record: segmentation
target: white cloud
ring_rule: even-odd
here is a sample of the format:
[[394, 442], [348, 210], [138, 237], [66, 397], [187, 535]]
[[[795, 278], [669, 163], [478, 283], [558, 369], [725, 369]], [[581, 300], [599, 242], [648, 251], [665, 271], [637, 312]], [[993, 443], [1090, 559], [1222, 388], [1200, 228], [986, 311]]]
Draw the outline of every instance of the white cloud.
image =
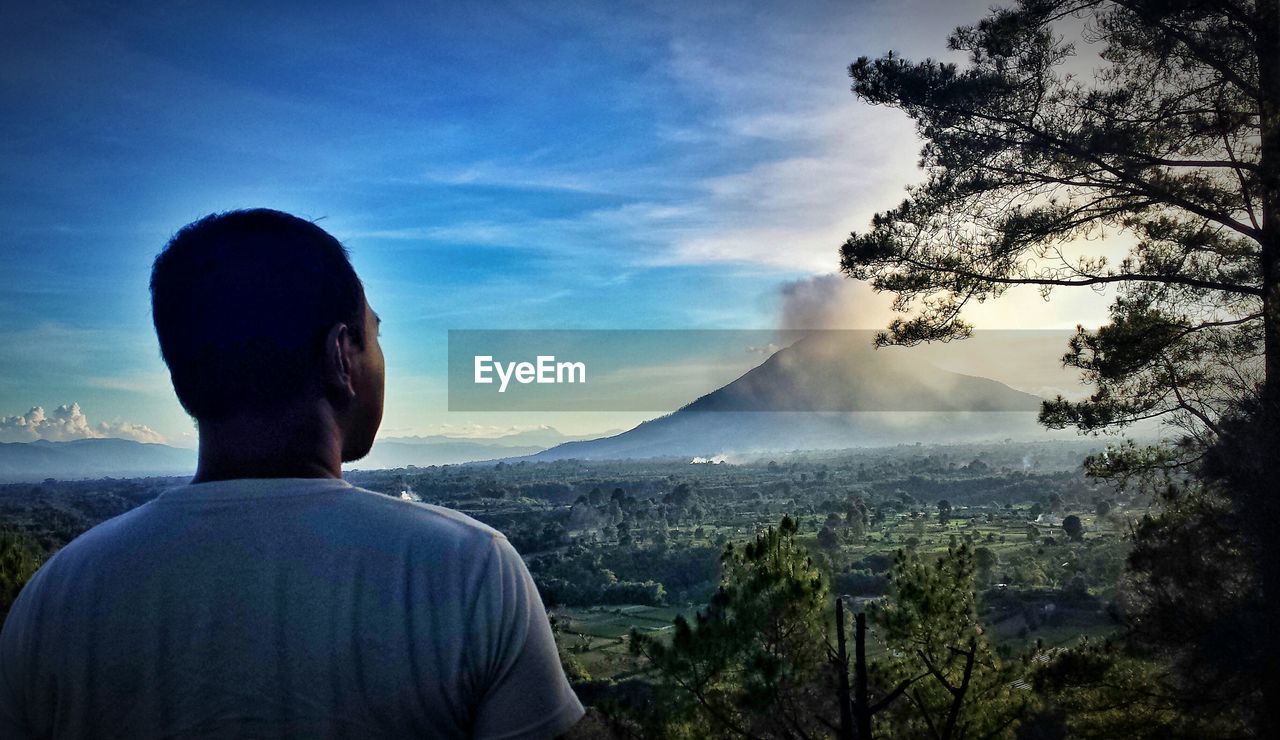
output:
[[147, 426], [123, 421], [101, 422], [95, 425], [90, 423], [78, 403], [59, 405], [49, 413], [39, 406], [34, 407], [24, 414], [4, 417], [0, 417], [0, 442], [26, 442], [38, 440], [59, 441], [93, 438], [120, 438], [149, 443], [165, 443], [165, 438]]
[[902, 112], [864, 105], [851, 94], [844, 70], [856, 55], [849, 50], [872, 40], [865, 25], [852, 40], [820, 23], [806, 27], [761, 33], [761, 42], [770, 47], [748, 60], [735, 59], [733, 49], [686, 38], [676, 38], [671, 45], [670, 74], [691, 93], [715, 102], [717, 111], [707, 123], [720, 139], [751, 151], [748, 167], [702, 179], [700, 205], [713, 219], [700, 231], [673, 238], [668, 250], [653, 261], [662, 264], [752, 263], [817, 274], [831, 271], [838, 263], [838, 249], [851, 231], [864, 229], [875, 212], [894, 205], [902, 196], [906, 185], [921, 178], [915, 164], [920, 146], [912, 125]]
[[[725, 216], [728, 228], [675, 242], [670, 259], [674, 262], [746, 261], [813, 273], [829, 272], [839, 263], [839, 248], [851, 231], [864, 231], [875, 212], [895, 204], [903, 195], [905, 186], [921, 177], [913, 167], [919, 144], [910, 126], [891, 112], [856, 107], [851, 101], [823, 114], [794, 114], [791, 125], [806, 127], [813, 152], [762, 162], [739, 172], [706, 179], [703, 183], [708, 199], [707, 210]], [[785, 118], [772, 114], [754, 122], [735, 121], [733, 125], [759, 131], [760, 125], [771, 127], [770, 135], [786, 136]]]

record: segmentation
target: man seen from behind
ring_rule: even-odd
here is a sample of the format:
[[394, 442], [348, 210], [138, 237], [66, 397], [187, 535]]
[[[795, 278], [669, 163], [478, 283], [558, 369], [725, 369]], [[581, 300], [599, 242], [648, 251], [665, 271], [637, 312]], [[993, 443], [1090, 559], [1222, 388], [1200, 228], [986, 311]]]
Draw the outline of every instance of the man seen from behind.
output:
[[50, 558], [19, 595], [0, 635], [0, 738], [160, 737], [543, 738], [562, 734], [584, 714], [560, 667], [547, 616], [524, 562], [502, 534], [458, 512], [372, 493], [343, 481], [341, 465], [369, 452], [383, 413], [384, 362], [375, 314], [341, 244], [314, 223], [277, 211], [260, 209], [211, 215], [180, 230], [155, 260], [151, 282], [154, 324], [176, 393], [199, 430], [198, 467], [193, 480], [87, 532]]

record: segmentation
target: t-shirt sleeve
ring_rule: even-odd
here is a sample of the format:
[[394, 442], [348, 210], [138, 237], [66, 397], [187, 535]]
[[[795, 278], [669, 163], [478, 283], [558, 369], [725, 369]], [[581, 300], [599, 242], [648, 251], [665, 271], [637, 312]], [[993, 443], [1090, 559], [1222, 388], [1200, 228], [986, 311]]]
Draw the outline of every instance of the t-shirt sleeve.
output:
[[584, 710], [564, 674], [544, 606], [523, 560], [505, 537], [495, 536], [481, 584], [474, 613], [473, 636], [486, 642], [476, 653], [482, 664], [475, 667], [482, 682], [480, 703], [473, 727], [473, 737], [480, 739], [550, 738], [564, 733], [583, 716]]
[[32, 612], [40, 596], [40, 584], [52, 560], [41, 568], [22, 589], [13, 603], [0, 631], [0, 738], [26, 738], [40, 735], [30, 725], [35, 707], [31, 706], [28, 693], [31, 687], [31, 660], [35, 638], [33, 627], [40, 621]]
[[20, 648], [20, 634], [24, 631], [19, 623], [21, 617], [15, 616], [11, 612], [0, 635], [0, 737], [9, 738], [20, 738], [28, 736], [25, 724], [23, 708], [25, 703], [22, 697], [22, 682], [21, 667], [23, 660]]

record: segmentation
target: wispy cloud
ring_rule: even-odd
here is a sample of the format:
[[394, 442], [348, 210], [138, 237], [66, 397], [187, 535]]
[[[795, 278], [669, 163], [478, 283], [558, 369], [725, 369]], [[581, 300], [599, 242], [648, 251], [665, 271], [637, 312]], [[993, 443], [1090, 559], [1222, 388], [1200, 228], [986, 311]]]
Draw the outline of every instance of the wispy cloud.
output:
[[605, 186], [607, 181], [597, 175], [581, 171], [565, 171], [561, 168], [543, 167], [532, 167], [519, 163], [487, 161], [471, 163], [455, 168], [432, 168], [423, 173], [422, 181], [437, 184], [468, 186], [485, 186], [518, 189], [560, 191], [605, 194], [617, 193], [616, 189]]
[[0, 356], [0, 374], [22, 371], [43, 373], [50, 372], [65, 373], [90, 367], [108, 358], [112, 364], [125, 364], [137, 359], [154, 357], [156, 353], [155, 337], [148, 326], [134, 327], [90, 328], [59, 321], [42, 321], [33, 326], [0, 329], [0, 344], [21, 350]]
[[168, 372], [140, 372], [135, 374], [125, 375], [87, 377], [84, 382], [87, 386], [106, 390], [121, 391], [136, 393], [153, 394], [159, 389], [166, 392], [171, 382]]
[[389, 229], [360, 230], [344, 232], [344, 239], [371, 239], [398, 242], [442, 242], [456, 244], [479, 245], [489, 245], [510, 244], [517, 238], [518, 233], [511, 224], [488, 221], [465, 221], [445, 225], [412, 227]]

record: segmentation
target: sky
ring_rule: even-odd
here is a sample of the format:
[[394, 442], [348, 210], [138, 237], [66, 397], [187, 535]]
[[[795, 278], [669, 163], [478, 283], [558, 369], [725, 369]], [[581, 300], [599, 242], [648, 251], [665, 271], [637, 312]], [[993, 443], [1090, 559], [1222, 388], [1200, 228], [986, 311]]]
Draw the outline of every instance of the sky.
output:
[[[904, 113], [860, 103], [849, 91], [848, 63], [893, 49], [907, 56], [961, 60], [944, 49], [948, 31], [981, 18], [990, 1], [684, 2], [427, 3], [51, 2], [5, 5], [0, 18], [0, 334], [0, 441], [110, 435], [192, 447], [195, 429], [174, 398], [150, 323], [147, 284], [151, 260], [174, 230], [210, 212], [265, 205], [313, 219], [345, 244], [382, 324], [388, 376], [383, 436], [450, 434], [482, 436], [548, 424], [574, 435], [627, 427], [653, 414], [448, 412], [445, 371], [449, 329], [768, 329], [817, 304], [826, 327], [881, 328], [889, 321], [888, 298], [837, 275], [839, 245], [918, 180], [919, 140]], [[980, 329], [1047, 329], [1105, 322], [1107, 296], [1078, 290], [1044, 301], [1032, 290], [1018, 289], [967, 314]]]

